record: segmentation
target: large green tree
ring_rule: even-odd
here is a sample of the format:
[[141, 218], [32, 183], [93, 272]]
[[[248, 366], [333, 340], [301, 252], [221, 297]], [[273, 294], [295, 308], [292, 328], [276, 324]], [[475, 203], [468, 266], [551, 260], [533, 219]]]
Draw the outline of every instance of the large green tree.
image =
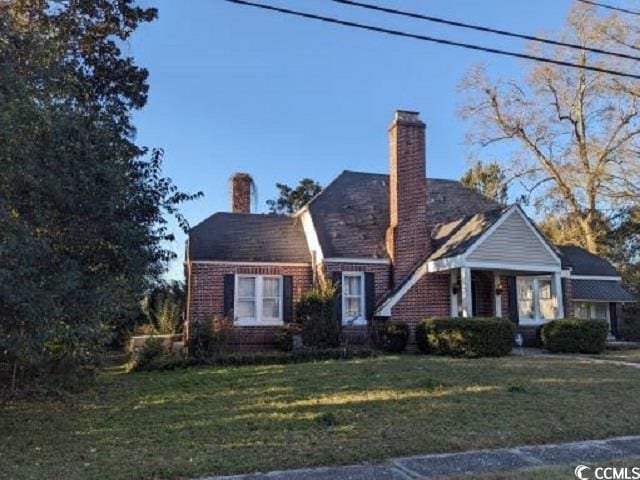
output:
[[465, 172], [461, 178], [461, 183], [469, 187], [477, 190], [485, 196], [501, 204], [506, 204], [508, 196], [508, 186], [505, 173], [499, 163], [495, 162], [484, 163], [477, 161], [474, 165]]
[[193, 197], [180, 192], [161, 172], [162, 151], [150, 152], [134, 143], [131, 110], [143, 107], [147, 98], [147, 72], [122, 53], [118, 45], [127, 39], [141, 22], [153, 21], [157, 11], [136, 7], [131, 0], [72, 1], [19, 0], [0, 4], [0, 363], [11, 365], [3, 386], [16, 387], [21, 380], [51, 381], [95, 361], [96, 355], [116, 326], [138, 312], [140, 299], [163, 271], [172, 254], [164, 245], [174, 237], [168, 229], [166, 214], [174, 214], [183, 228], [187, 224], [177, 211], [178, 204]]

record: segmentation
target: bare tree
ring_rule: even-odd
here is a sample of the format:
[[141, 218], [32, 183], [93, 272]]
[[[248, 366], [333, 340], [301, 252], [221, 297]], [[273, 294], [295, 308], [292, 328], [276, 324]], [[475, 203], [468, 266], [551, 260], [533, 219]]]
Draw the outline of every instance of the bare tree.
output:
[[[607, 218], [620, 209], [636, 204], [640, 199], [640, 81], [597, 72], [545, 64], [534, 64], [522, 78], [509, 80], [490, 78], [483, 67], [476, 67], [467, 74], [460, 87], [466, 96], [461, 111], [462, 116], [473, 123], [468, 138], [471, 144], [494, 150], [492, 156], [501, 158], [509, 174], [520, 181], [540, 210], [571, 218], [578, 226], [575, 241], [596, 254], [601, 248], [602, 227]], [[567, 18], [566, 27], [558, 36], [561, 40], [626, 53], [638, 53], [640, 33], [631, 21], [616, 14], [603, 16], [593, 7], [579, 3], [573, 6]], [[638, 73], [640, 62], [564, 48], [547, 49], [531, 46], [532, 50], [562, 60]], [[507, 143], [506, 149], [498, 149], [498, 145]]]

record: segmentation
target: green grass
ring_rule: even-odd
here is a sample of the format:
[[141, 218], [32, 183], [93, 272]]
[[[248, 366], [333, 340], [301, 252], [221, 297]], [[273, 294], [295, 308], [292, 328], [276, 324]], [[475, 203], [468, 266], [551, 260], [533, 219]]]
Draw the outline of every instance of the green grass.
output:
[[410, 355], [372, 359], [269, 366], [207, 368], [136, 374], [103, 374], [96, 385], [71, 403], [22, 402], [0, 408], [0, 478], [23, 479], [95, 479], [169, 478], [381, 460], [401, 455], [610, 437], [637, 434], [640, 423], [640, 369], [546, 357], [463, 360]]

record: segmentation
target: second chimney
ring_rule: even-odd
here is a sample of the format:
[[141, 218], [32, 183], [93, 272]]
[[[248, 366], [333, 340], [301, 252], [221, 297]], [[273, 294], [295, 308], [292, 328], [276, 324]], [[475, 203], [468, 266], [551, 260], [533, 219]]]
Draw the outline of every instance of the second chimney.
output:
[[389, 129], [390, 157], [390, 177], [389, 192], [390, 222], [387, 234], [387, 250], [393, 264], [393, 282], [396, 287], [410, 274], [413, 268], [431, 252], [431, 240], [427, 225], [427, 199], [425, 141], [425, 124], [420, 120], [418, 112], [404, 111], [398, 110], [395, 114], [395, 118]]
[[250, 174], [246, 173], [234, 173], [230, 179], [231, 185], [231, 209], [233, 213], [238, 213], [249, 214], [251, 210], [250, 206], [251, 204], [252, 189], [254, 184], [253, 180]]

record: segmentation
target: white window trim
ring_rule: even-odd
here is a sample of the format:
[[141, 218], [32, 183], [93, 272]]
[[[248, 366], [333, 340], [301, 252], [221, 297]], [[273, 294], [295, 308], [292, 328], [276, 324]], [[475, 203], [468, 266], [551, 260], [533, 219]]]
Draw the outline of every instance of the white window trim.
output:
[[[277, 275], [241, 274], [235, 274], [234, 298], [234, 325], [239, 326], [279, 326], [283, 325], [283, 275]], [[239, 278], [255, 278], [255, 300], [256, 304], [255, 308], [256, 314], [256, 318], [246, 318], [240, 319], [237, 315], [237, 311], [239, 287]], [[278, 318], [263, 318], [263, 282], [264, 278], [275, 278], [279, 279], [279, 314]]]
[[341, 296], [342, 308], [342, 317], [341, 321], [343, 326], [363, 326], [367, 324], [366, 313], [366, 294], [365, 289], [366, 289], [364, 272], [357, 272], [343, 271], [341, 279], [342, 281], [341, 285], [345, 286], [345, 277], [359, 277], [361, 281], [360, 309], [362, 313], [362, 315], [351, 322], [353, 323], [348, 323], [345, 314], [346, 310], [344, 289], [343, 287]]
[[543, 318], [540, 313], [539, 296], [539, 291], [538, 282], [540, 279], [549, 280], [551, 284], [551, 288], [553, 299], [555, 303], [554, 308], [554, 317], [558, 319], [558, 313], [559, 309], [558, 304], [558, 294], [554, 285], [554, 280], [552, 275], [539, 275], [535, 276], [516, 276], [516, 292], [518, 308], [518, 313], [520, 316], [520, 299], [518, 293], [518, 287], [519, 279], [522, 278], [532, 279], [534, 287], [533, 290], [533, 302], [535, 317], [534, 319], [526, 318], [519, 318], [519, 324], [524, 326], [537, 325], [541, 325], [552, 320]]

